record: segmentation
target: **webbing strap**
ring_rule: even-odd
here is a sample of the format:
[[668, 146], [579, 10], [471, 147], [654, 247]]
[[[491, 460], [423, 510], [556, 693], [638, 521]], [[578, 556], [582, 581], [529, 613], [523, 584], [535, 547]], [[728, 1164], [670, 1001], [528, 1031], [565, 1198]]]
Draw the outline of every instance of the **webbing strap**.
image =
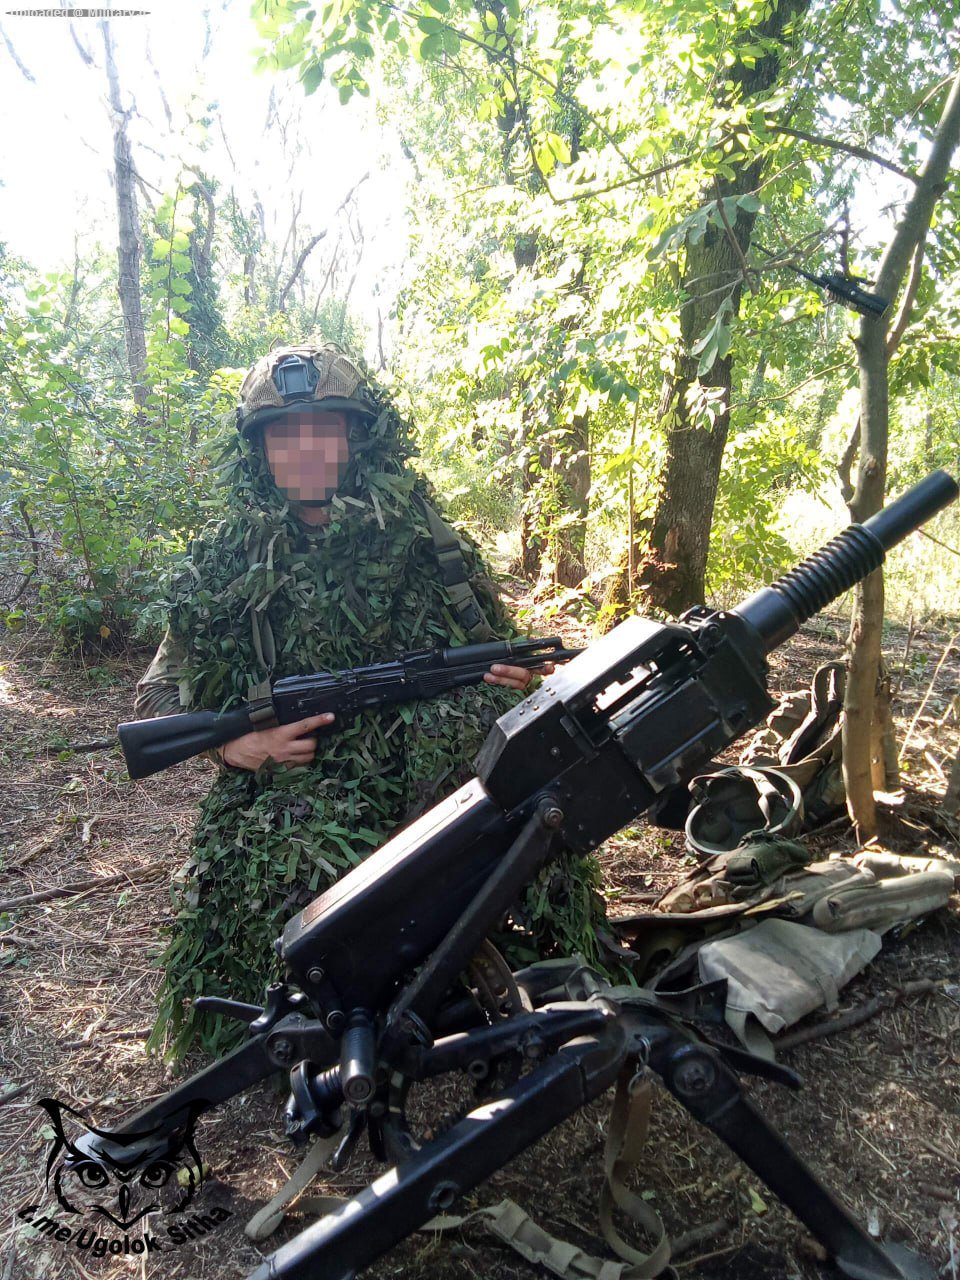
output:
[[531, 1263], [542, 1265], [563, 1280], [630, 1280], [634, 1270], [621, 1263], [595, 1257], [578, 1248], [551, 1235], [530, 1218], [513, 1200], [506, 1199], [495, 1205], [484, 1207], [466, 1215], [435, 1218], [421, 1229], [425, 1231], [441, 1231], [462, 1226], [471, 1220], [481, 1220], [492, 1233]]
[[[618, 1079], [604, 1151], [605, 1180], [600, 1193], [598, 1214], [602, 1233], [613, 1251], [631, 1265], [622, 1274], [624, 1280], [648, 1280], [661, 1274], [670, 1262], [671, 1246], [660, 1217], [650, 1205], [626, 1186], [625, 1180], [630, 1170], [639, 1163], [648, 1132], [652, 1105], [652, 1088], [649, 1074], [628, 1069]], [[657, 1242], [648, 1254], [638, 1250], [623, 1239], [613, 1223], [613, 1211], [615, 1207], [628, 1216]]]
[[[647, 1280], [675, 1274], [669, 1266], [671, 1247], [658, 1213], [623, 1182], [631, 1168], [638, 1164], [648, 1130], [652, 1103], [650, 1076], [627, 1071], [619, 1078], [609, 1124], [604, 1157], [605, 1182], [600, 1195], [599, 1215], [602, 1232], [610, 1247], [623, 1261], [600, 1259], [544, 1230], [510, 1198], [463, 1215], [438, 1215], [421, 1227], [422, 1232], [438, 1232], [458, 1228], [473, 1220], [482, 1222], [492, 1233], [533, 1264], [542, 1265], [563, 1280]], [[340, 1133], [316, 1142], [287, 1184], [244, 1228], [248, 1237], [259, 1242], [267, 1238], [280, 1224], [291, 1207], [306, 1213], [325, 1214], [346, 1203], [341, 1197], [298, 1198], [340, 1141]], [[643, 1253], [627, 1243], [613, 1225], [614, 1206], [627, 1215], [658, 1242], [650, 1253]]]
[[[628, 1070], [619, 1077], [610, 1119], [604, 1157], [605, 1181], [600, 1195], [599, 1214], [601, 1228], [606, 1241], [623, 1262], [600, 1259], [549, 1234], [510, 1199], [463, 1216], [435, 1218], [422, 1229], [437, 1231], [457, 1227], [474, 1218], [483, 1220], [491, 1231], [532, 1263], [543, 1265], [563, 1280], [652, 1280], [660, 1276], [675, 1274], [669, 1266], [671, 1246], [660, 1217], [650, 1205], [626, 1187], [624, 1179], [640, 1159], [648, 1131], [652, 1102], [652, 1090], [649, 1076]], [[658, 1242], [650, 1253], [643, 1253], [627, 1243], [613, 1225], [613, 1207], [620, 1209]]]
[[[301, 1163], [287, 1182], [268, 1204], [256, 1213], [245, 1226], [244, 1231], [248, 1238], [259, 1242], [269, 1237], [281, 1224], [293, 1201], [299, 1196], [313, 1180], [329, 1157], [336, 1149], [342, 1139], [342, 1130], [329, 1137], [315, 1140]], [[298, 1211], [320, 1215], [330, 1212], [345, 1201], [340, 1197], [307, 1197], [297, 1200], [296, 1207]]]
[[456, 612], [458, 621], [470, 640], [475, 643], [498, 638], [485, 617], [469, 581], [462, 550], [455, 532], [419, 494], [414, 494], [426, 518], [433, 543], [444, 587]]

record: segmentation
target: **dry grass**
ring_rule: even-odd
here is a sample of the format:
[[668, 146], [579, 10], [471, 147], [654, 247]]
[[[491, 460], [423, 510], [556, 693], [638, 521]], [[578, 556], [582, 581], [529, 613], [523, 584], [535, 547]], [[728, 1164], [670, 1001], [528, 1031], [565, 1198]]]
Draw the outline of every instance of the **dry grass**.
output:
[[[267, 1087], [235, 1100], [200, 1123], [197, 1142], [211, 1171], [202, 1206], [224, 1205], [232, 1215], [215, 1237], [156, 1256], [98, 1260], [56, 1242], [34, 1237], [14, 1215], [19, 1207], [42, 1200], [47, 1142], [36, 1098], [51, 1095], [106, 1124], [167, 1088], [171, 1080], [158, 1060], [146, 1058], [142, 1043], [152, 1019], [159, 928], [169, 914], [169, 880], [185, 859], [195, 807], [209, 780], [208, 766], [198, 762], [135, 784], [123, 781], [119, 749], [85, 752], [71, 748], [112, 736], [117, 720], [128, 717], [139, 661], [83, 672], [58, 664], [40, 638], [6, 637], [0, 644], [0, 750], [6, 783], [0, 796], [1, 898], [8, 899], [101, 876], [123, 878], [77, 895], [28, 904], [0, 918], [3, 976], [0, 1051], [7, 1098], [0, 1083], [0, 1197], [9, 1214], [0, 1231], [0, 1280], [63, 1280], [98, 1275], [230, 1280], [250, 1272], [262, 1254], [242, 1236], [242, 1223], [285, 1181], [296, 1160], [281, 1135], [281, 1096]], [[942, 980], [948, 991], [906, 1002], [846, 1035], [797, 1048], [788, 1059], [811, 1085], [800, 1095], [756, 1085], [751, 1093], [820, 1174], [846, 1195], [859, 1215], [920, 1249], [950, 1280], [960, 1177], [960, 922], [947, 910], [889, 948], [843, 995], [851, 1004], [917, 976]], [[642, 1179], [673, 1235], [707, 1221], [727, 1224], [678, 1260], [680, 1275], [745, 1279], [817, 1275], [814, 1252], [804, 1232], [727, 1150], [661, 1093]], [[600, 1252], [595, 1216], [606, 1106], [598, 1104], [583, 1111], [497, 1174], [470, 1202], [489, 1203], [510, 1194], [552, 1232]], [[944, 664], [908, 751], [912, 792], [884, 835], [892, 848], [957, 851], [958, 832], [936, 803], [957, 744], [957, 716], [951, 708], [960, 673], [955, 653]], [[368, 1273], [417, 1280], [539, 1274], [475, 1224], [439, 1239], [417, 1235]], [[641, 828], [637, 838], [611, 840], [603, 855], [608, 882], [629, 910], [629, 895], [666, 887], [682, 870], [684, 853], [675, 835]], [[777, 677], [789, 688], [807, 682], [815, 664], [838, 653], [839, 626], [822, 618], [779, 662]], [[912, 637], [898, 713], [905, 724], [912, 718], [946, 642], [946, 632]], [[363, 1185], [373, 1165], [357, 1161], [328, 1187], [346, 1193]], [[895, 669], [906, 645], [902, 630], [887, 638]], [[833, 831], [829, 847], [851, 848], [843, 830]], [[575, 626], [561, 625], [569, 643], [584, 639]]]

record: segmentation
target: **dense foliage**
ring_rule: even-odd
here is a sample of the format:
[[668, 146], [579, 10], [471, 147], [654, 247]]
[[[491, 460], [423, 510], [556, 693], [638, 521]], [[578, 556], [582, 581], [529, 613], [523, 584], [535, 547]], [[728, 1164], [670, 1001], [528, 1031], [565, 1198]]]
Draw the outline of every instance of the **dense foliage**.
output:
[[[462, 512], [492, 530], [512, 524], [514, 562], [528, 572], [569, 586], [608, 567], [624, 546], [630, 489], [639, 545], [653, 517], [671, 431], [730, 432], [711, 536], [707, 588], [728, 594], [784, 568], [805, 538], [774, 519], [791, 489], [828, 491], [857, 411], [844, 393], [856, 383], [855, 320], [791, 268], [871, 275], [896, 210], [876, 210], [875, 190], [902, 201], [934, 129], [957, 53], [957, 6], [794, 3], [679, 1], [654, 5], [528, 4], [443, 0], [397, 5], [365, 0], [311, 7], [287, 0], [255, 4], [266, 69], [297, 74], [307, 95], [329, 82], [344, 100], [373, 93], [385, 125], [400, 120], [413, 165], [413, 265], [398, 305], [398, 370], [425, 401], [425, 451]], [[919, 444], [906, 412], [909, 398], [931, 407], [956, 379], [956, 186], [943, 196], [909, 330], [892, 369], [895, 429]], [[938, 423], [922, 451], [926, 460], [950, 452]], [[691, 263], [710, 263], [711, 242], [719, 250], [712, 278], [691, 278]], [[733, 270], [719, 251], [737, 241]], [[893, 486], [910, 478], [897, 465]]]
[[[856, 419], [855, 319], [792, 268], [870, 275], [933, 131], [957, 51], [958, 5], [903, 4], [685, 0], [656, 5], [436, 0], [400, 5], [364, 0], [310, 7], [296, 0], [258, 0], [251, 11], [261, 40], [260, 69], [316, 95], [372, 96], [384, 130], [399, 135], [408, 168], [407, 243], [399, 293], [376, 341], [399, 397], [415, 408], [424, 467], [460, 518], [530, 578], [591, 609], [601, 602], [601, 579], [622, 572], [628, 528], [635, 544], [624, 598], [638, 599], [645, 542], [658, 519], [661, 482], [678, 431], [718, 435], [723, 460], [712, 508], [705, 590], [726, 600], [777, 572], [842, 515], [833, 474]], [[156, 570], [204, 520], [210, 445], [241, 368], [271, 341], [319, 335], [373, 348], [348, 303], [354, 269], [329, 257], [294, 267], [318, 229], [294, 223], [286, 245], [271, 240], [260, 205], [209, 177], [204, 160], [221, 144], [203, 108], [175, 185], [140, 215], [148, 395], [145, 411], [134, 405], [116, 303], [116, 264], [106, 247], [47, 277], [5, 256], [0, 273], [0, 605], [10, 628], [38, 620], [76, 644], [112, 644], [155, 624]], [[891, 367], [892, 489], [957, 456], [958, 192], [953, 182], [940, 200], [908, 329]], [[736, 261], [705, 280], [691, 277], [691, 263], [737, 243]], [[275, 115], [272, 125], [294, 157], [298, 137]], [[940, 530], [947, 543], [957, 535], [948, 516]]]

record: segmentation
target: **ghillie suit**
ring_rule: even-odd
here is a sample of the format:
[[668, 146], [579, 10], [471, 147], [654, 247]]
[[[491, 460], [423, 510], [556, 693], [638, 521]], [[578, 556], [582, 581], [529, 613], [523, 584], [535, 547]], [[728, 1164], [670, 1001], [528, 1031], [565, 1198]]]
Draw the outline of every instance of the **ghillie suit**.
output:
[[[224, 518], [204, 530], [168, 582], [169, 639], [183, 659], [177, 670], [182, 707], [224, 710], [254, 695], [268, 679], [392, 659], [407, 649], [470, 641], [443, 578], [424, 500], [434, 503], [430, 486], [404, 464], [412, 452], [408, 428], [380, 387], [366, 385], [377, 414], [361, 432], [351, 431], [349, 466], [330, 507], [329, 524], [310, 528], [298, 519], [274, 481], [258, 440], [234, 433], [222, 460]], [[273, 943], [286, 919], [384, 841], [395, 829], [472, 777], [472, 761], [494, 721], [522, 696], [506, 688], [483, 684], [401, 707], [367, 711], [321, 735], [310, 765], [220, 770], [200, 809], [188, 866], [174, 892], [176, 915], [162, 961], [165, 973], [151, 1046], [167, 1041], [177, 1057], [195, 1040], [212, 1053], [238, 1039], [238, 1023], [197, 1014], [188, 1002], [203, 993], [259, 1002], [265, 982], [276, 976]], [[599, 947], [594, 928], [604, 919], [596, 860], [571, 858], [545, 868], [515, 912], [515, 923], [501, 941], [515, 965], [541, 955], [579, 950], [595, 961]], [[496, 637], [517, 635], [500, 604], [475, 544], [461, 542], [472, 589]]]

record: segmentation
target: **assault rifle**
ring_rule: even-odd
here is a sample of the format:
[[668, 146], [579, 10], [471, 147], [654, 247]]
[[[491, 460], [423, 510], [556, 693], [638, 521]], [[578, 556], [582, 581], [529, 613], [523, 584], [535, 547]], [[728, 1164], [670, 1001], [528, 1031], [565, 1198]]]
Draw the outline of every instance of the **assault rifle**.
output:
[[139, 779], [256, 730], [296, 722], [324, 712], [333, 712], [342, 718], [366, 709], [434, 697], [451, 689], [480, 683], [494, 662], [526, 668], [539, 668], [545, 661], [566, 662], [583, 651], [563, 648], [560, 638], [486, 642], [473, 645], [417, 650], [393, 661], [336, 671], [282, 678], [273, 683], [270, 696], [219, 714], [207, 710], [120, 723], [118, 733], [130, 779]]
[[[374, 1154], [394, 1167], [283, 1245], [256, 1269], [251, 1280], [351, 1280], [378, 1257], [626, 1074], [653, 1072], [691, 1114], [721, 1137], [812, 1232], [845, 1275], [861, 1280], [920, 1280], [934, 1273], [907, 1249], [874, 1241], [745, 1096], [737, 1073], [745, 1072], [798, 1088], [794, 1072], [716, 1040], [711, 1030], [722, 1020], [725, 982], [670, 995], [610, 985], [578, 961], [545, 961], [512, 975], [486, 941], [544, 861], [564, 849], [587, 853], [637, 817], [663, 789], [691, 779], [721, 750], [769, 714], [766, 655], [796, 632], [802, 623], [881, 565], [886, 551], [957, 496], [957, 484], [939, 471], [862, 525], [853, 525], [784, 577], [726, 613], [694, 607], [676, 624], [631, 617], [589, 647], [497, 722], [477, 757], [477, 776], [394, 837], [290, 921], [277, 944], [287, 979], [268, 988], [264, 1008], [208, 997], [197, 1004], [250, 1024], [243, 1045], [121, 1124], [127, 1161], [132, 1135], [150, 1131], [154, 1160], [158, 1125], [177, 1140], [184, 1112], [215, 1106], [279, 1071], [290, 1072], [287, 1132], [296, 1141], [342, 1134], [331, 1164], [341, 1169], [364, 1129]], [[474, 1082], [484, 1101], [441, 1135], [420, 1140], [406, 1105], [418, 1084], [453, 1071]], [[93, 1135], [83, 1140], [90, 1158], [108, 1158], [111, 1138]], [[460, 982], [480, 956], [487, 969], [483, 980]]]

